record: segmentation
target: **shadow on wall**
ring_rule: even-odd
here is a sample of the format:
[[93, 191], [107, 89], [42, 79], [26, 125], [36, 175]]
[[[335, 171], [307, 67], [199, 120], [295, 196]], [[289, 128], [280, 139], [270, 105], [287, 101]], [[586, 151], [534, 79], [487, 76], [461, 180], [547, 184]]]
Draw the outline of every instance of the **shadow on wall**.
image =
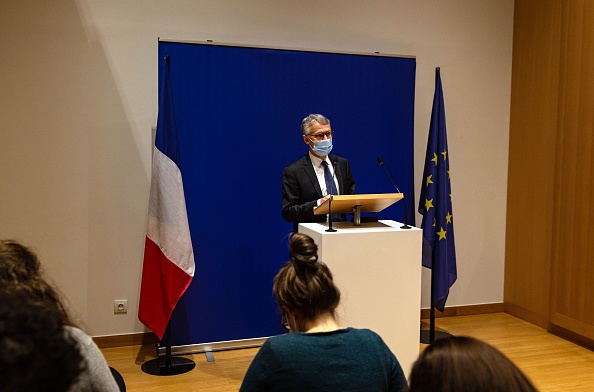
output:
[[[73, 312], [90, 334], [106, 334], [131, 331], [137, 321], [121, 318], [113, 320], [113, 295], [126, 296], [131, 304], [137, 304], [150, 177], [143, 163], [126, 110], [100, 40], [93, 37], [85, 27], [75, 1], [47, 2], [7, 0], [0, 7], [0, 50], [3, 54], [0, 69], [2, 75], [0, 101], [0, 116], [3, 120], [0, 148], [0, 166], [10, 170], [3, 170], [3, 181], [13, 186], [4, 187], [0, 195], [1, 237], [17, 238], [36, 249], [46, 264], [46, 270], [71, 304]], [[150, 138], [149, 128], [143, 137]], [[129, 312], [135, 314], [135, 305]]]

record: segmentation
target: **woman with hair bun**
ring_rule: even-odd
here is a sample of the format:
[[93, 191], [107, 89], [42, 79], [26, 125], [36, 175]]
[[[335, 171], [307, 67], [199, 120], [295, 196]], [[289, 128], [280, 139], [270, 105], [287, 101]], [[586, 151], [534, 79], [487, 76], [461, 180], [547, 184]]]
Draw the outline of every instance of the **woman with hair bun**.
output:
[[407, 390], [406, 380], [402, 368], [393, 353], [376, 333], [368, 329], [342, 328], [337, 320], [336, 311], [340, 301], [340, 292], [334, 283], [332, 273], [324, 263], [318, 260], [317, 246], [311, 237], [301, 233], [293, 233], [290, 242], [291, 259], [282, 267], [274, 279], [273, 290], [282, 313], [283, 324], [291, 333], [272, 337], [265, 342], [251, 364], [243, 381], [240, 391], [393, 391]]

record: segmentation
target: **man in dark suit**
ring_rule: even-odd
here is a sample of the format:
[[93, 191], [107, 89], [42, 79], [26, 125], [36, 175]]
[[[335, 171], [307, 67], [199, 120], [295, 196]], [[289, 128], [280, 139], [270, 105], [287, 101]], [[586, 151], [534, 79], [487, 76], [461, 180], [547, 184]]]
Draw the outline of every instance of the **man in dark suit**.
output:
[[303, 140], [309, 149], [308, 154], [283, 169], [282, 192], [283, 196], [282, 205], [282, 217], [289, 222], [294, 222], [294, 231], [297, 232], [297, 223], [312, 222], [322, 222], [327, 220], [326, 215], [314, 215], [313, 209], [324, 202], [332, 195], [346, 195], [355, 193], [355, 185], [348, 160], [331, 154], [333, 132], [330, 125], [330, 121], [324, 116], [320, 114], [311, 114], [302, 121], [301, 128]]

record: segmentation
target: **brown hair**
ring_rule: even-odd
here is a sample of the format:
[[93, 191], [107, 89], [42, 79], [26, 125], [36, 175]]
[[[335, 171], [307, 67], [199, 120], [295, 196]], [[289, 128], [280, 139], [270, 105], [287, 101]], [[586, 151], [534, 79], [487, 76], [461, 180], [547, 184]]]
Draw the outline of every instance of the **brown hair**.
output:
[[280, 307], [285, 308], [296, 314], [301, 322], [312, 320], [319, 315], [328, 312], [333, 315], [340, 301], [340, 290], [334, 285], [332, 273], [324, 262], [318, 261], [317, 246], [312, 238], [302, 233], [294, 233], [291, 237], [289, 246], [292, 258], [280, 270], [274, 280], [273, 291]]
[[75, 339], [64, 331], [64, 327], [60, 315], [52, 309], [40, 303], [30, 301], [29, 297], [22, 293], [0, 287], [0, 359], [2, 390], [13, 391], [70, 391], [77, 382], [81, 373], [87, 369], [87, 364], [78, 348], [78, 344]]
[[538, 391], [525, 374], [502, 353], [492, 346], [475, 338], [459, 336], [439, 339], [426, 348], [414, 364], [409, 379], [411, 392], [431, 391], [436, 392], [526, 392]]
[[41, 265], [35, 253], [25, 246], [13, 240], [0, 240], [0, 285], [7, 291], [12, 291], [23, 294], [32, 302], [54, 309], [61, 317], [63, 324], [67, 325], [74, 326], [63, 304], [58, 291], [51, 284], [47, 282], [43, 276]]

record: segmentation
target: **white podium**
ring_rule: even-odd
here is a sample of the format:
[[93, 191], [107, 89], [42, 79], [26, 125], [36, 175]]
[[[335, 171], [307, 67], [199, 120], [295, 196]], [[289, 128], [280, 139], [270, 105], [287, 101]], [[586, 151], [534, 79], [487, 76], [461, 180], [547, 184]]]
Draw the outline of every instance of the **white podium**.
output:
[[298, 231], [312, 237], [318, 246], [319, 259], [327, 264], [333, 273], [335, 283], [341, 291], [341, 304], [336, 312], [340, 322], [344, 327], [367, 328], [379, 334], [396, 356], [407, 377], [419, 353], [420, 337], [422, 230], [417, 228], [401, 229], [402, 224], [394, 221], [382, 220], [355, 226], [349, 222], [333, 222], [336, 232], [326, 232], [327, 227], [325, 223], [299, 223]]

